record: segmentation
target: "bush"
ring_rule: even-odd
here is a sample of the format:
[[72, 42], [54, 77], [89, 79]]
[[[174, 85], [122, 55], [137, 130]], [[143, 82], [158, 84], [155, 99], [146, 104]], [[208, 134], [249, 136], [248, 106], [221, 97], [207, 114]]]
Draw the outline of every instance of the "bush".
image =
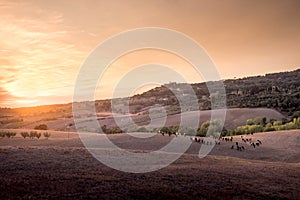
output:
[[189, 127], [180, 127], [178, 131], [179, 132], [183, 134], [184, 132], [186, 135], [195, 136], [197, 131], [193, 128]]
[[300, 116], [300, 111], [297, 111], [292, 114], [292, 118], [299, 118]]
[[29, 137], [29, 133], [27, 132], [21, 132], [21, 136], [25, 139], [27, 137]]
[[50, 133], [46, 132], [43, 133], [44, 137], [48, 139], [51, 135]]
[[267, 132], [273, 131], [277, 130], [273, 127], [265, 127], [264, 130], [264, 132]]
[[3, 131], [0, 132], [0, 137], [3, 138], [6, 136], [6, 133]]
[[38, 139], [41, 137], [41, 133], [37, 133], [36, 136]]
[[282, 125], [282, 121], [274, 121], [273, 124], [274, 126], [278, 126]]
[[139, 127], [137, 130], [137, 132], [149, 132], [146, 127]]
[[246, 125], [253, 125], [254, 124], [253, 119], [249, 119], [246, 121]]
[[299, 128], [300, 130], [300, 117], [296, 118], [298, 119], [294, 118], [294, 122], [296, 125], [298, 130]]
[[48, 126], [45, 124], [41, 124], [36, 126], [33, 128], [36, 130], [48, 130]]
[[31, 131], [29, 135], [29, 136], [32, 140], [35, 136], [36, 138], [37, 132], [38, 131]]
[[6, 131], [2, 131], [1, 130], [0, 135], [1, 138], [8, 137], [6, 138], [11, 138], [15, 137], [17, 133], [16, 132]]
[[10, 135], [11, 133], [11, 137], [15, 137], [17, 133], [15, 132], [11, 132]]
[[266, 122], [266, 117], [257, 117], [253, 120], [253, 124], [258, 125], [265, 126]]

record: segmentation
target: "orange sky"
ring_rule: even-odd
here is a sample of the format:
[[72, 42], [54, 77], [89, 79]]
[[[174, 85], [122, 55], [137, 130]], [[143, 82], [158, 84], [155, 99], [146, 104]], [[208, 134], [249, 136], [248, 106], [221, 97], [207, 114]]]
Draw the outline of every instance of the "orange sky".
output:
[[[115, 34], [129, 29], [145, 27], [160, 27], [172, 29], [179, 31], [191, 37], [204, 47], [215, 63], [222, 79], [240, 77], [297, 69], [300, 65], [300, 1], [262, 0], [253, 1], [245, 0], [208, 1], [194, 0], [154, 0], [82, 1], [61, 1], [57, 0], [29, 1], [0, 1], [0, 106], [14, 107], [56, 103], [71, 102], [74, 88], [74, 83], [80, 66], [92, 50], [102, 41]], [[134, 52], [119, 59], [108, 69], [97, 90], [102, 94], [96, 98], [110, 98], [113, 86], [123, 74], [135, 67], [144, 63], [164, 63], [188, 78], [189, 82], [199, 82], [203, 80], [193, 72], [191, 67], [181, 59], [168, 53], [149, 51]], [[152, 76], [147, 71], [143, 76]]]

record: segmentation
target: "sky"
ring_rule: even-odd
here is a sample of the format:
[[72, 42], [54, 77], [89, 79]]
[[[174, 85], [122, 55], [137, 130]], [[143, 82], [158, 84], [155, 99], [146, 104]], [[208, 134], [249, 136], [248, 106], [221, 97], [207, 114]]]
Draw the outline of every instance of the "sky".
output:
[[[64, 1], [54, 0], [26, 1], [0, 0], [0, 107], [17, 107], [71, 102], [77, 75], [84, 61], [97, 46], [107, 39], [119, 33], [133, 29], [147, 27], [158, 27], [170, 29], [180, 32], [190, 37], [203, 47], [215, 64], [221, 79], [259, 75], [273, 72], [288, 71], [300, 68], [300, 0], [227, 0], [223, 1], [179, 0], [90, 0]], [[146, 49], [129, 53], [115, 60], [107, 69], [99, 80], [95, 95], [96, 99], [104, 99], [112, 97], [114, 90], [122, 78], [128, 73], [142, 65], [144, 71], [138, 71], [139, 79], [154, 77], [159, 73], [168, 73], [155, 70], [155, 64], [162, 64], [185, 77], [188, 82], [200, 82], [204, 79], [196, 73], [190, 63], [172, 53], [156, 50]], [[135, 90], [125, 94], [135, 94], [158, 85], [154, 82], [137, 86]], [[166, 78], [166, 82], [180, 80], [175, 78]], [[126, 84], [122, 84], [122, 89], [126, 88]]]

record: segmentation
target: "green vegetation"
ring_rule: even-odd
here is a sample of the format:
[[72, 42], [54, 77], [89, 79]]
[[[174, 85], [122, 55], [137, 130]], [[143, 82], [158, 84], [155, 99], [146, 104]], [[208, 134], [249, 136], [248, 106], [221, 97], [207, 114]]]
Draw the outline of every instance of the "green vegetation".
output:
[[228, 130], [228, 134], [226, 135], [236, 135], [251, 134], [259, 132], [266, 132], [283, 130], [287, 130], [300, 129], [300, 117], [296, 117], [291, 120], [288, 120], [284, 118], [280, 121], [275, 121], [274, 119], [270, 119], [268, 123], [266, 122], [266, 118], [264, 117], [258, 117], [254, 119], [249, 119], [246, 121], [246, 125], [237, 127], [233, 130]]
[[21, 136], [25, 139], [27, 137], [29, 137], [29, 133], [27, 132], [21, 132]]
[[160, 131], [161, 133], [168, 134], [177, 134], [175, 133], [184, 134], [190, 136], [199, 136], [203, 137], [208, 136], [218, 137], [226, 130], [222, 129], [222, 124], [221, 120], [215, 120], [211, 121], [208, 121], [204, 122], [201, 126], [195, 129], [195, 128], [180, 126], [165, 126], [161, 128], [157, 128], [152, 131]]
[[247, 120], [245, 125], [236, 127], [234, 130], [227, 130], [224, 126], [222, 129], [222, 124], [221, 120], [206, 121], [199, 127], [195, 133], [195, 129], [184, 127], [175, 126], [163, 127], [159, 129], [155, 129], [154, 131], [159, 131], [166, 134], [184, 133], [187, 135], [194, 136], [194, 135], [203, 137], [208, 136], [218, 137], [221, 136], [228, 136], [248, 134], [253, 134], [259, 132], [266, 132], [283, 130], [287, 130], [300, 129], [300, 117], [294, 118], [292, 120], [288, 120], [284, 118], [280, 121], [277, 121], [271, 118], [268, 123], [266, 117], [255, 117], [257, 118]]
[[221, 120], [214, 120], [212, 121], [207, 121], [202, 124], [198, 129], [197, 132], [197, 136], [208, 136], [219, 137], [222, 131], [222, 124]]
[[12, 138], [16, 136], [16, 132], [8, 131], [0, 131], [0, 138], [5, 138], [3, 137]]
[[145, 127], [140, 127], [135, 131], [138, 132], [151, 132]]
[[50, 133], [46, 132], [43, 133], [43, 134], [46, 139], [47, 139], [52, 135]]
[[30, 131], [29, 136], [29, 138], [34, 139], [32, 138], [36, 137], [37, 133], [37, 131]]
[[[109, 128], [105, 125], [103, 125], [102, 127], [101, 125], [101, 130], [96, 131], [100, 133], [111, 134], [123, 133], [126, 132], [118, 127]], [[87, 130], [86, 128], [86, 131], [90, 131], [95, 132], [92, 130]]]

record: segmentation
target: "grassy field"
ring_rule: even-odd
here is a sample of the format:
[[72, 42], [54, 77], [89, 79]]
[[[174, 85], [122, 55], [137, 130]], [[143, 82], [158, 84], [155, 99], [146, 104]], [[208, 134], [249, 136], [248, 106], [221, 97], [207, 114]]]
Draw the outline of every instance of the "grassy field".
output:
[[[245, 151], [239, 151], [230, 148], [236, 142], [243, 143], [240, 136], [235, 136], [232, 142], [221, 141], [221, 145], [216, 145], [209, 155], [202, 159], [197, 156], [201, 144], [194, 142], [184, 155], [178, 160], [167, 167], [157, 171], [141, 174], [125, 173], [109, 168], [98, 161], [86, 150], [75, 132], [58, 132], [52, 131], [50, 139], [23, 139], [18, 132], [17, 138], [0, 138], [0, 175], [1, 179], [0, 194], [0, 199], [111, 199], [224, 199], [299, 199], [300, 195], [300, 130], [286, 131], [264, 133], [258, 133], [251, 136], [243, 136], [256, 140], [261, 140], [262, 144], [255, 148], [245, 143]], [[146, 139], [131, 137], [126, 134], [108, 135], [111, 141], [120, 147], [132, 151], [152, 151], [166, 145], [173, 137], [159, 135]]]

